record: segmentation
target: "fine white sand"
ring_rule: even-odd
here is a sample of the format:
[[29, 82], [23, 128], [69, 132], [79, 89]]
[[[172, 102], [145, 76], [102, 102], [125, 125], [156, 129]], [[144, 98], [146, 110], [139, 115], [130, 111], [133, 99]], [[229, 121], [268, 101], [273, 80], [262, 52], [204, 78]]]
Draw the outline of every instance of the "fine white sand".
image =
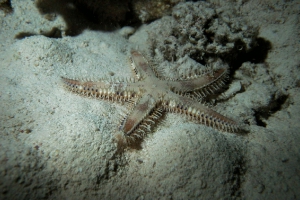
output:
[[275, 199], [300, 199], [300, 103], [299, 10], [300, 6], [299, 1], [249, 1], [245, 0], [222, 3], [224, 1], [210, 1], [220, 8], [237, 9], [242, 18], [259, 27], [259, 36], [269, 41], [273, 45], [264, 63], [255, 64], [246, 62], [235, 72], [232, 83], [226, 93], [229, 98], [219, 102], [214, 109], [240, 121], [248, 122], [249, 133], [243, 135], [220, 132], [209, 127], [194, 123], [181, 116], [168, 114], [154, 132], [145, 139], [140, 150], [130, 150], [122, 154], [118, 154], [114, 139], [119, 130], [120, 114], [126, 112], [126, 106], [76, 95], [64, 89], [60, 76], [79, 79], [127, 78], [132, 76], [128, 60], [130, 50], [134, 48], [143, 51], [151, 61], [156, 64], [149, 51], [149, 32], [160, 31], [152, 28], [153, 24], [143, 25], [129, 38], [126, 34], [133, 30], [129, 28], [110, 32], [85, 30], [80, 36], [55, 39], [38, 35], [19, 40], [13, 38], [20, 32], [29, 32], [38, 33], [42, 30], [49, 30], [55, 26], [64, 29], [66, 25], [59, 15], [55, 21], [48, 21], [40, 15], [32, 0], [12, 0], [13, 13], [6, 15], [0, 12], [0, 191], [0, 199]]

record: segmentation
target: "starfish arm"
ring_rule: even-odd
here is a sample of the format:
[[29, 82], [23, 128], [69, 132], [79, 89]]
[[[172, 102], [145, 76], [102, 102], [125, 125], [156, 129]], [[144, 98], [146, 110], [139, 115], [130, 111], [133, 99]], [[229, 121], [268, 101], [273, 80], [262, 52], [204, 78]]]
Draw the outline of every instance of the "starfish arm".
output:
[[135, 50], [132, 50], [131, 53], [132, 68], [135, 73], [139, 81], [141, 79], [139, 78], [152, 77], [156, 77], [156, 76], [153, 70], [149, 65], [148, 62], [142, 54]]
[[71, 91], [85, 96], [95, 97], [103, 99], [105, 99], [113, 101], [128, 101], [135, 98], [137, 95], [138, 97], [138, 91], [135, 89], [127, 89], [130, 88], [127, 84], [122, 82], [120, 83], [110, 83], [105, 81], [101, 81], [95, 82], [87, 81], [87, 82], [69, 79], [62, 77], [62, 81], [63, 81], [65, 87]]
[[217, 129], [222, 131], [233, 132], [237, 132], [240, 128], [238, 123], [233, 120], [226, 117], [209, 108], [191, 100], [190, 98], [178, 95], [177, 94], [177, 98], [173, 98], [172, 100], [164, 100], [163, 103], [164, 109], [171, 112], [179, 113], [183, 114], [187, 116], [191, 119], [207, 126], [210, 126]]
[[227, 77], [228, 71], [226, 68], [222, 68], [217, 70], [213, 71], [213, 73], [207, 74], [200, 77], [195, 78], [186, 80], [171, 81], [167, 81], [167, 85], [171, 88], [172, 91], [185, 93], [183, 92], [197, 91], [201, 91], [201, 90], [205, 93], [212, 93], [219, 88], [224, 85], [224, 82]]
[[[156, 108], [156, 103], [153, 97], [149, 94], [148, 95], [144, 95], [141, 97], [133, 108], [131, 112], [125, 117], [120, 127], [125, 134], [127, 136], [131, 136], [138, 137], [138, 135], [143, 135], [147, 132], [150, 127], [151, 126], [147, 127], [148, 125], [147, 123], [143, 123], [143, 121], [149, 117], [154, 109]], [[146, 127], [141, 127], [141, 126], [145, 126]]]

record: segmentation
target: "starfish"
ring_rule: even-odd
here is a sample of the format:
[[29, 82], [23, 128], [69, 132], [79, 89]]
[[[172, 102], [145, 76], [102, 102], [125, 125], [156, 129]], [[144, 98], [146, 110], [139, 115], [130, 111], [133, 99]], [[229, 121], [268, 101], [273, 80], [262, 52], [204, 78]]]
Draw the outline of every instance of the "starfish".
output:
[[205, 96], [213, 93], [225, 84], [225, 81], [228, 76], [228, 68], [222, 68], [197, 75], [193, 74], [183, 79], [170, 79], [161, 77], [155, 69], [151, 68], [144, 56], [137, 51], [133, 50], [131, 52], [132, 69], [135, 77], [125, 81], [117, 80], [112, 82], [107, 80], [102, 80], [97, 82], [89, 81], [82, 81], [70, 79], [62, 77], [62, 79], [65, 84], [66, 88], [78, 94], [91, 97], [108, 100], [114, 102], [129, 102], [130, 108], [130, 112], [123, 117], [119, 128], [123, 133], [122, 137], [118, 137], [119, 142], [129, 144], [140, 143], [146, 134], [152, 131], [153, 127], [159, 120], [162, 116], [164, 112], [171, 112], [183, 114], [193, 121], [212, 127], [218, 130], [229, 132], [235, 132], [240, 129], [239, 124], [233, 120], [228, 118], [201, 104], [196, 98]]

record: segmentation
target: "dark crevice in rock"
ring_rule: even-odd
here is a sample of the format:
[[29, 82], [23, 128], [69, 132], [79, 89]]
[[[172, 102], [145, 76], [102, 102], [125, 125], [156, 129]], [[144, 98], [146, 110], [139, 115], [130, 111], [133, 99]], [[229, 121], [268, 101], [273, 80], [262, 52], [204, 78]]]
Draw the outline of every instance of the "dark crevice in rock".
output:
[[[113, 31], [121, 27], [130, 25], [132, 26], [136, 25], [137, 26], [141, 24], [137, 17], [132, 10], [131, 0], [92, 0], [88, 1], [80, 0], [39, 0], [35, 3], [40, 13], [47, 19], [51, 21], [55, 19], [48, 16], [53, 16], [60, 15], [65, 20], [67, 26], [65, 31], [65, 35], [70, 36], [76, 36], [80, 34], [87, 29], [91, 30], [104, 31]], [[39, 35], [37, 34], [25, 32], [22, 32], [16, 35], [18, 39], [34, 35]], [[55, 38], [58, 38], [62, 35], [50, 34], [50, 36], [46, 34], [41, 34], [47, 37], [51, 36]]]
[[6, 14], [14, 12], [13, 11], [13, 9], [11, 4], [11, 0], [5, 0], [7, 1], [0, 2], [0, 10], [3, 10]]
[[271, 42], [263, 38], [257, 38], [254, 43], [252, 48], [248, 51], [246, 51], [246, 45], [241, 40], [237, 40], [234, 45], [234, 49], [230, 52], [228, 54], [222, 55], [220, 56], [233, 68], [231, 69], [236, 70], [245, 62], [249, 62], [257, 64], [258, 63], [263, 63], [267, 57], [269, 51], [272, 47]]
[[[49, 31], [47, 31], [40, 34], [41, 35], [42, 35], [49, 38], [62, 38], [62, 32], [59, 28], [55, 27], [54, 27]], [[18, 33], [15, 37], [17, 39], [24, 39], [24, 38], [36, 35], [38, 35], [38, 34], [27, 32], [22, 32]]]
[[271, 100], [269, 105], [265, 107], [262, 107], [256, 110], [254, 115], [258, 126], [266, 127], [267, 125], [265, 121], [266, 120], [273, 114], [282, 109], [282, 105], [285, 103], [288, 98], [288, 95], [280, 95], [279, 97], [275, 98], [274, 96], [272, 100]]
[[[212, 19], [208, 19], [205, 23], [203, 27], [203, 30], [206, 30], [204, 31], [203, 32], [204, 36], [206, 37], [207, 41], [208, 44], [213, 43], [213, 39], [215, 35], [213, 32], [209, 31], [207, 31], [211, 25], [211, 22], [212, 24], [214, 18], [210, 18]], [[216, 16], [215, 18], [217, 18]]]
[[195, 52], [190, 54], [190, 58], [201, 64], [205, 66], [207, 62], [206, 63], [206, 58], [202, 57], [202, 53], [199, 51], [195, 51]]

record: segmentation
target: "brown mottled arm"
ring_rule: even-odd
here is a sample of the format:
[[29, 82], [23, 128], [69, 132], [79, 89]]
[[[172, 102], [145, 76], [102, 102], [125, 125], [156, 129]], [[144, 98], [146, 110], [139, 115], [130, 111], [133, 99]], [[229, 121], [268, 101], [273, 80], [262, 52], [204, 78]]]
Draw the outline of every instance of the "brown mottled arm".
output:
[[155, 73], [154, 72], [151, 67], [150, 68], [148, 62], [142, 54], [135, 50], [132, 50], [131, 53], [131, 58], [133, 71], [134, 71], [139, 81], [140, 78], [147, 77], [156, 77]]
[[144, 118], [148, 116], [151, 111], [155, 108], [155, 101], [151, 96], [149, 93], [148, 95], [142, 96], [136, 104], [131, 112], [125, 117], [123, 122], [122, 123], [120, 128], [121, 128], [124, 133], [128, 136], [135, 131], [143, 120], [144, 120]]
[[226, 68], [216, 70], [212, 73], [204, 74], [204, 75], [197, 78], [185, 80], [173, 81], [168, 81], [167, 83], [172, 90], [180, 92], [186, 92], [204, 89], [205, 88], [207, 88], [213, 91], [217, 89], [224, 84], [224, 80], [226, 79], [228, 73]]

